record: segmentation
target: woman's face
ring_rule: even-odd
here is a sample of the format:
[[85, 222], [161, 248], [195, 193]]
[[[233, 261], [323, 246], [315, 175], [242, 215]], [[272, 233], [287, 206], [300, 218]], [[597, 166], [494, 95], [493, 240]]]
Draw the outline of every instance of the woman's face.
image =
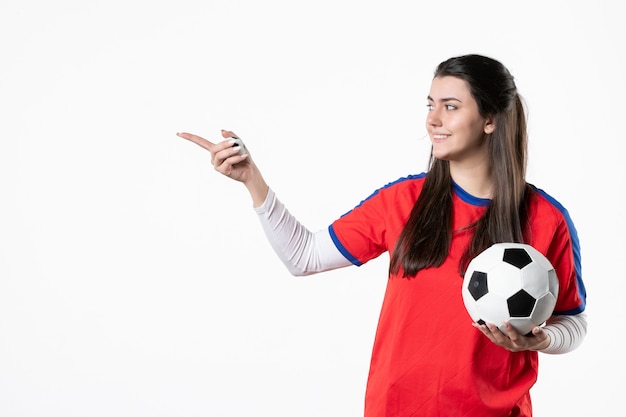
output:
[[428, 114], [426, 120], [426, 126], [432, 143], [433, 156], [438, 159], [447, 160], [453, 163], [485, 163], [488, 157], [487, 146], [487, 134], [492, 133], [495, 126], [490, 118], [485, 118], [480, 115], [477, 104], [471, 94], [467, 83], [460, 78], [449, 76], [435, 77], [432, 82], [428, 100]]

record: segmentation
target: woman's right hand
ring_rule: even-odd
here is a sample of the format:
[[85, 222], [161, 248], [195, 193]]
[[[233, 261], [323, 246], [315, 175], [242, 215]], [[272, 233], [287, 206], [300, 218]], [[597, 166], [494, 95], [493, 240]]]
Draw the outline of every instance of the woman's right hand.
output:
[[182, 138], [188, 140], [209, 151], [211, 155], [211, 162], [215, 170], [230, 178], [243, 183], [248, 189], [252, 197], [254, 206], [257, 207], [262, 204], [267, 194], [268, 187], [248, 152], [244, 153], [243, 155], [239, 153], [239, 147], [233, 147], [232, 139], [238, 137], [234, 132], [230, 131], [222, 130], [221, 134], [224, 140], [215, 143], [194, 134], [183, 132], [176, 135]]
[[209, 151], [211, 155], [211, 162], [215, 170], [232, 179], [245, 183], [250, 175], [251, 165], [248, 160], [249, 154], [240, 155], [237, 147], [232, 146], [232, 138], [237, 137], [232, 131], [221, 130], [222, 137], [226, 140], [215, 143], [196, 135], [189, 133], [177, 133], [177, 136], [188, 140]]

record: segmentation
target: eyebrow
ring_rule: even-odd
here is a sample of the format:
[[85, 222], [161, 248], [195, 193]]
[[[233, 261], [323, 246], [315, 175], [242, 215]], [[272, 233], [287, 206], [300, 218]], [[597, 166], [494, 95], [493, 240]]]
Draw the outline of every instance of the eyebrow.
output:
[[[461, 103], [462, 101], [454, 97], [446, 97], [441, 99], [438, 101], [443, 102], [456, 101]], [[427, 96], [427, 100], [432, 101], [436, 101], [430, 96], [431, 95]]]

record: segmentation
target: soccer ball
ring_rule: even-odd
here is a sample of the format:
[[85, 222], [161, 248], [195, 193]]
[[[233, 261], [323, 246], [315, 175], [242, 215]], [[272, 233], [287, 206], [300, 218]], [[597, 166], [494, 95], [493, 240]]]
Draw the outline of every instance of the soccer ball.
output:
[[543, 324], [552, 314], [558, 294], [558, 281], [555, 270], [549, 260], [532, 246], [518, 243], [497, 243], [488, 248], [471, 260], [464, 276], [462, 291], [463, 302], [472, 320], [480, 324], [489, 323], [496, 324], [505, 335], [504, 322], [508, 321], [521, 334], [529, 334], [534, 327]]

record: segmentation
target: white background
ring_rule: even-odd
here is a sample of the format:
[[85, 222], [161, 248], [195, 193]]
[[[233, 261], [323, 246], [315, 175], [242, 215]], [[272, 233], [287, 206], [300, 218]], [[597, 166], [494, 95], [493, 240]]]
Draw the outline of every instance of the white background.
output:
[[282, 0], [62, 1], [1, 0], [0, 19], [0, 417], [199, 416], [345, 417], [361, 415], [371, 346], [386, 279], [386, 255], [366, 265], [306, 278], [291, 278], [266, 241], [244, 188], [213, 171], [208, 153], [174, 135], [185, 130], [217, 141], [222, 127], [242, 136], [271, 186], [293, 214], [312, 230], [323, 228], [377, 188], [393, 180], [425, 169], [429, 148], [424, 127], [426, 98], [435, 65], [451, 56], [475, 52], [498, 58], [512, 71], [530, 110], [530, 181], [550, 193], [569, 209], [580, 235], [588, 296], [589, 336], [577, 351], [561, 356], [541, 355], [539, 382], [533, 390], [536, 417], [614, 415], [623, 409], [624, 353], [617, 339], [623, 331], [625, 216], [620, 204], [624, 183], [624, 27], [617, 1], [371, 1], [319, 0], [308, 2]]

